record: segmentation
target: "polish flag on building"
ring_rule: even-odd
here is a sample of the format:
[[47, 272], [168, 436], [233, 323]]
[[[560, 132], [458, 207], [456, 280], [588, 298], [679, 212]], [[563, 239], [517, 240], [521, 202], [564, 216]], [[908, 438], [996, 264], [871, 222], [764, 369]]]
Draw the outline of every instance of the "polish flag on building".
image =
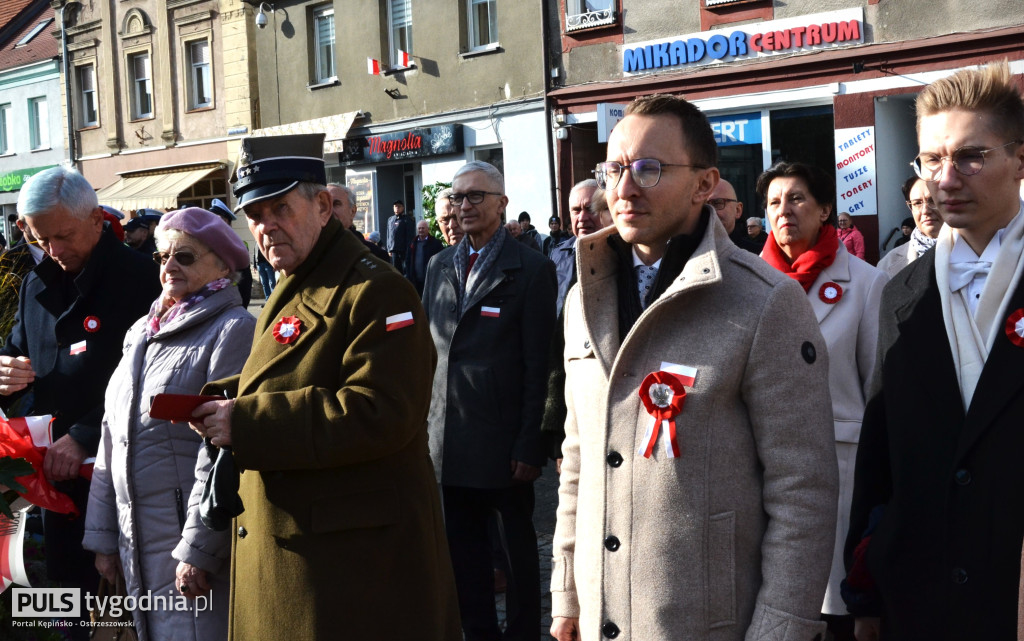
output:
[[394, 330], [409, 326], [414, 324], [414, 320], [411, 311], [386, 317], [386, 331], [390, 332]]
[[410, 61], [410, 57], [409, 53], [401, 50], [396, 50], [397, 54], [397, 57], [395, 62], [396, 66], [409, 67]]
[[378, 75], [382, 72], [380, 61], [372, 58], [367, 58], [368, 68], [368, 74], [373, 75]]

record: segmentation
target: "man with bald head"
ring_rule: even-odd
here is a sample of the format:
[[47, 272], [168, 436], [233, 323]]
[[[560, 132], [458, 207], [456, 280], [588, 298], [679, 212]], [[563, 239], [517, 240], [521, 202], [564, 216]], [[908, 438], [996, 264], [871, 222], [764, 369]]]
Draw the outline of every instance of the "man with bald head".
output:
[[391, 264], [390, 256], [379, 245], [367, 241], [354, 225], [354, 219], [357, 212], [357, 198], [355, 192], [346, 186], [339, 183], [329, 183], [326, 187], [332, 202], [332, 216], [340, 222], [344, 228], [352, 232], [371, 252], [375, 256]]
[[714, 208], [719, 219], [722, 223], [730, 237], [736, 245], [758, 255], [760, 250], [754, 242], [750, 241], [746, 234], [734, 234], [737, 221], [742, 217], [744, 208], [743, 203], [738, 200], [736, 192], [732, 184], [725, 179], [721, 179], [707, 202]]

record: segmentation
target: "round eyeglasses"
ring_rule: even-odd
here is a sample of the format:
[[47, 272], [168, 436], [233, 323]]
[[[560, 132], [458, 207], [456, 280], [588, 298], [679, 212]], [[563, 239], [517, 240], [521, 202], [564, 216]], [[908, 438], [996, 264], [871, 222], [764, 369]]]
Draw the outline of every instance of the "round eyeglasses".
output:
[[942, 171], [943, 163], [948, 160], [959, 174], [969, 176], [979, 173], [985, 165], [985, 156], [990, 152], [1016, 144], [1020, 144], [1021, 140], [1012, 140], [1002, 145], [986, 149], [968, 146], [959, 148], [948, 156], [942, 156], [932, 153], [921, 153], [910, 163], [918, 177], [929, 182], [937, 181]]
[[625, 165], [612, 161], [598, 163], [594, 171], [595, 178], [602, 189], [614, 189], [618, 184], [624, 170], [628, 168], [632, 174], [634, 182], [642, 188], [653, 188], [659, 183], [663, 167], [687, 167], [695, 169], [707, 169], [706, 166], [690, 164], [664, 163], [656, 159], [639, 159]]

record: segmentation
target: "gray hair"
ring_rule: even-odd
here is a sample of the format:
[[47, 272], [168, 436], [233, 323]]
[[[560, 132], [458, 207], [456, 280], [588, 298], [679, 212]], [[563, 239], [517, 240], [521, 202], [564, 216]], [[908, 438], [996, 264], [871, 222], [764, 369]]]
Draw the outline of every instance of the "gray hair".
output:
[[326, 191], [326, 186], [321, 184], [310, 182], [299, 182], [294, 189], [307, 201], [314, 201], [319, 193]]
[[585, 189], [589, 188], [595, 190], [599, 189], [599, 184], [596, 179], [590, 178], [581, 181], [575, 184], [570, 190], [570, 194], [578, 190]]
[[[436, 215], [438, 212], [440, 207], [447, 207], [449, 203], [448, 198], [454, 191], [450, 188], [446, 188], [437, 194], [434, 209]], [[444, 211], [447, 213], [447, 210]]]
[[746, 220], [746, 225], [755, 224], [763, 228], [764, 226], [761, 219], [757, 217], [751, 217]]
[[504, 195], [505, 188], [503, 175], [497, 168], [490, 164], [482, 161], [470, 161], [457, 170], [453, 177], [453, 180], [464, 174], [474, 172], [479, 172], [484, 173], [500, 192]]
[[17, 210], [20, 215], [29, 218], [48, 214], [58, 207], [62, 208], [76, 218], [85, 219], [99, 206], [95, 190], [83, 176], [75, 170], [60, 166], [56, 166], [33, 175], [24, 185], [20, 191], [17, 204]]
[[354, 191], [343, 184], [335, 182], [329, 182], [326, 187], [334, 187], [343, 191], [346, 195], [350, 205], [354, 210], [357, 205], [357, 197]]

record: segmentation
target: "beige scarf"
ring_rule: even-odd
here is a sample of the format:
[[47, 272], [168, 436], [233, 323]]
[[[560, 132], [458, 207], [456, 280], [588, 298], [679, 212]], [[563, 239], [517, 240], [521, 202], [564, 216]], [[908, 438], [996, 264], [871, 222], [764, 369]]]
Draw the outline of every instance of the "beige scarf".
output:
[[1003, 330], [1009, 301], [1019, 284], [1024, 266], [1024, 206], [1022, 201], [1019, 212], [1004, 231], [997, 256], [987, 277], [975, 315], [971, 315], [965, 295], [965, 288], [953, 293], [950, 287], [950, 255], [959, 233], [947, 225], [942, 226], [936, 247], [935, 266], [937, 284], [941, 301], [944, 325], [952, 352], [965, 412], [969, 407], [988, 354], [999, 332]]

